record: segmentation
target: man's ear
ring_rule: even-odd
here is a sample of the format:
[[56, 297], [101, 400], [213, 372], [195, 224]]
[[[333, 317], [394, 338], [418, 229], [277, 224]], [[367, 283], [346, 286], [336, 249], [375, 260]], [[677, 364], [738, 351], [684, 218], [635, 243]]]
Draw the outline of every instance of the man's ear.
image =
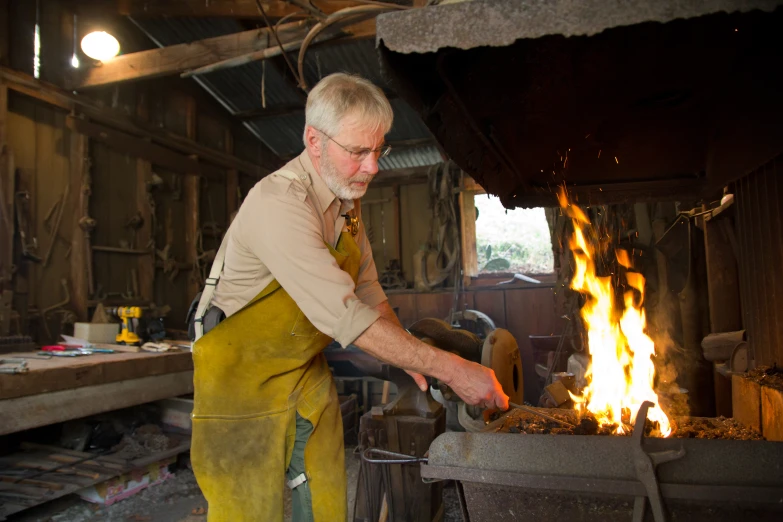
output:
[[305, 135], [306, 145], [308, 152], [312, 155], [316, 157], [320, 157], [321, 153], [322, 141], [320, 133], [312, 126], [307, 126]]

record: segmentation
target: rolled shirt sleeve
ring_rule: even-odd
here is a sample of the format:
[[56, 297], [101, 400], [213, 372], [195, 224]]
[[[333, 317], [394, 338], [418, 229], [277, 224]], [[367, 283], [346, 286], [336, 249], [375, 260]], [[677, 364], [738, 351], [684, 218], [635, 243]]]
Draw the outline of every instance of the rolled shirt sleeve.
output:
[[[324, 242], [320, 220], [315, 209], [305, 203], [305, 187], [293, 182], [286, 191], [264, 195], [262, 204], [248, 213], [238, 215], [238, 241], [262, 262], [317, 329], [337, 341], [344, 347], [350, 344], [381, 316], [371, 304], [379, 299], [371, 280], [374, 276], [377, 285], [377, 274], [368, 248], [363, 254], [359, 285], [355, 285], [350, 275], [341, 269]], [[369, 252], [369, 261], [364, 259]], [[368, 301], [359, 296], [359, 291]]]

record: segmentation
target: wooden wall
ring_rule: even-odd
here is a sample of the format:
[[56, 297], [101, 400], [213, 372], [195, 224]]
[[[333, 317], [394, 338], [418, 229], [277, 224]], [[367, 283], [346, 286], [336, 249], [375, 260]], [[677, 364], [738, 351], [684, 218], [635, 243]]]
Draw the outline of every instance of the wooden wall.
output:
[[[385, 187], [369, 188], [363, 200], [362, 209], [363, 221], [371, 235], [371, 243], [375, 260], [379, 273], [385, 269], [390, 259], [400, 259], [404, 277], [411, 284], [413, 280], [413, 256], [429, 238], [432, 212], [429, 206], [429, 193], [427, 184], [409, 184]], [[384, 229], [386, 241], [385, 249], [383, 243]]]
[[[28, 192], [31, 235], [38, 240], [38, 253], [42, 258], [51, 247], [51, 257], [47, 265], [21, 260], [18, 232], [13, 249], [16, 274], [10, 288], [14, 291], [13, 306], [19, 313], [21, 329], [12, 324], [12, 332], [32, 333], [41, 341], [52, 341], [59, 335], [61, 319], [86, 318], [100, 299], [107, 306], [155, 303], [172, 307], [165, 324], [170, 328], [183, 330], [187, 307], [202, 283], [192, 266], [208, 267], [212, 258], [199, 256], [216, 247], [239, 203], [237, 188], [244, 194], [260, 179], [255, 175], [212, 165], [208, 177], [160, 166], [139, 146], [125, 143], [122, 138], [113, 141], [100, 132], [89, 133], [77, 125], [96, 123], [68, 110], [43, 96], [28, 96], [5, 86], [0, 78], [0, 147], [5, 141], [17, 168], [3, 178], [3, 198], [7, 189]], [[191, 80], [167, 79], [124, 84], [80, 93], [105, 113], [144, 125], [159, 132], [188, 138], [197, 146], [234, 155], [247, 164], [266, 165], [280, 161]], [[41, 2], [41, 78], [57, 84], [66, 74], [73, 42], [66, 2]], [[28, 7], [35, 2], [4, 1], [0, 23], [8, 16], [15, 21], [10, 35], [2, 34], [1, 63], [24, 73], [32, 73], [32, 40], [35, 10]], [[86, 170], [91, 178], [87, 215], [96, 221], [89, 253], [79, 247], [82, 189], [82, 177]], [[89, 257], [93, 262], [92, 291], [79, 291]], [[48, 320], [42, 321], [42, 312], [70, 297], [70, 303], [47, 314]], [[149, 253], [153, 251], [167, 251], [172, 262], [166, 266], [160, 256]], [[135, 230], [127, 225], [138, 216], [143, 223]], [[53, 231], [59, 213], [63, 213], [56, 236]], [[198, 153], [178, 150], [181, 159]], [[106, 251], [125, 247], [137, 253]], [[118, 31], [133, 31], [119, 21]], [[135, 41], [144, 46], [146, 38], [139, 34]], [[151, 181], [160, 181], [148, 192]], [[29, 331], [23, 322], [29, 316]], [[125, 52], [140, 50], [126, 47]]]
[[[533, 355], [529, 340], [529, 335], [561, 335], [565, 326], [564, 320], [558, 317], [555, 296], [554, 282], [545, 282], [540, 285], [531, 285], [521, 284], [498, 287], [478, 286], [470, 287], [458, 295], [458, 309], [474, 309], [485, 313], [494, 321], [497, 327], [509, 330], [515, 337], [520, 347], [526, 384], [525, 393], [526, 397], [537, 397], [537, 391]], [[454, 293], [450, 291], [423, 293], [411, 291], [389, 291], [388, 296], [390, 305], [396, 309], [403, 326], [408, 327], [419, 319], [430, 317], [444, 319], [448, 317], [454, 300]]]

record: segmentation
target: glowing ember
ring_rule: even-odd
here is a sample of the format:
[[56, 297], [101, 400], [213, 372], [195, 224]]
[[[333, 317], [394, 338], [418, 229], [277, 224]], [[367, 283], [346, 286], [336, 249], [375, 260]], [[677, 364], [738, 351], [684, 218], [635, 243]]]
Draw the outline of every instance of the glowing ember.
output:
[[[579, 207], [569, 202], [565, 190], [561, 189], [558, 197], [561, 208], [572, 221], [574, 232], [568, 243], [576, 262], [571, 288], [585, 295], [587, 299], [581, 311], [588, 335], [588, 344], [591, 361], [586, 373], [587, 384], [581, 396], [571, 395], [578, 410], [591, 412], [601, 425], [616, 425], [618, 434], [626, 433], [622, 418], [624, 412], [634, 424], [637, 410], [645, 400], [657, 405], [648, 411], [648, 420], [658, 423], [661, 436], [668, 437], [671, 433], [671, 427], [667, 416], [658, 405], [658, 398], [653, 388], [655, 372], [652, 357], [656, 356], [654, 343], [646, 333], [646, 323], [643, 305], [645, 278], [639, 273], [627, 271], [626, 278], [629, 289], [624, 295], [624, 304], [618, 305], [610, 277], [596, 277], [594, 258], [595, 253], [594, 242], [587, 239], [596, 235], [588, 218]], [[632, 267], [627, 251], [618, 249], [616, 253], [618, 263], [628, 269]]]

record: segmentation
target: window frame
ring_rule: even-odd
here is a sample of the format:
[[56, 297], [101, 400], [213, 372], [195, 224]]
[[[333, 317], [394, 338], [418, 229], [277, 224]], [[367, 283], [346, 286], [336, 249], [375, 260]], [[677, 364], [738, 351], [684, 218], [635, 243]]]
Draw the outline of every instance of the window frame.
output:
[[[502, 281], [506, 281], [513, 277], [513, 272], [479, 273], [476, 231], [476, 216], [475, 197], [487, 194], [486, 190], [471, 177], [463, 173], [459, 190], [460, 226], [461, 248], [462, 252], [461, 261], [464, 286], [489, 286], [494, 285]], [[556, 273], [552, 273], [536, 274], [530, 274], [543, 283], [556, 282]], [[510, 288], [541, 286], [537, 284], [519, 280], [507, 285]]]

